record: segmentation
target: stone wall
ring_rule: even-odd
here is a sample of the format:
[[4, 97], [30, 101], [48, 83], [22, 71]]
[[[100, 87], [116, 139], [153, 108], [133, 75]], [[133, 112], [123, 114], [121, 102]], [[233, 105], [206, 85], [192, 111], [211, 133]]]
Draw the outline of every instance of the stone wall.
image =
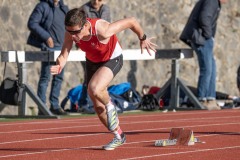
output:
[[[112, 0], [106, 0], [111, 9], [112, 21], [132, 16], [136, 17], [141, 24], [146, 34], [150, 37], [156, 37], [156, 43], [159, 49], [186, 47], [178, 38], [196, 1], [197, 0], [150, 0], [146, 1], [142, 0], [124, 0], [120, 1]], [[240, 38], [240, 0], [230, 0], [227, 4], [223, 5], [221, 14], [219, 20], [217, 34], [215, 40], [215, 54], [217, 65], [217, 90], [231, 94], [238, 95], [238, 91], [236, 87], [236, 72], [240, 63], [240, 59], [238, 53], [240, 46], [239, 42]], [[27, 21], [30, 14], [34, 7], [38, 2], [38, 0], [31, 1], [27, 0], [0, 0], [0, 51], [17, 50], [33, 51], [38, 49], [26, 45], [26, 40], [29, 34], [27, 27]], [[152, 60], [150, 61], [124, 61], [124, 67], [116, 77], [112, 84], [130, 81], [140, 92], [142, 85], [147, 84], [151, 86], [162, 86], [171, 75], [171, 60]], [[65, 80], [62, 86], [60, 99], [64, 98], [67, 94], [68, 90], [82, 82], [83, 76], [83, 69], [79, 62], [71, 62], [66, 65]], [[187, 85], [197, 86], [198, 68], [196, 56], [193, 59], [180, 60], [180, 71], [179, 76], [185, 81]], [[134, 49], [139, 48], [139, 42], [136, 35], [131, 32], [131, 30], [127, 30], [117, 34], [124, 49]], [[27, 80], [29, 85], [36, 91], [40, 70], [40, 62], [27, 64], [28, 70], [28, 76]], [[65, 0], [65, 2], [70, 8], [79, 7], [88, 0]], [[14, 77], [17, 71], [16, 64], [8, 63], [7, 76]], [[0, 63], [0, 74], [3, 70], [4, 63]], [[33, 102], [29, 99], [28, 106], [34, 106]], [[2, 81], [2, 75], [1, 73], [0, 80]]]

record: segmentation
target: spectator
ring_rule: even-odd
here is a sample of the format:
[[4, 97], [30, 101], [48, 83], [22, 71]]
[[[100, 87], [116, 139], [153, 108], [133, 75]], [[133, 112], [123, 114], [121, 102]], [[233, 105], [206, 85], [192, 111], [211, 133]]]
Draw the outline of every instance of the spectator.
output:
[[[65, 28], [64, 21], [65, 16], [68, 11], [68, 7], [64, 4], [63, 0], [41, 0], [35, 7], [29, 18], [28, 23], [28, 27], [30, 31], [30, 35], [27, 42], [28, 44], [41, 49], [43, 51], [50, 51], [61, 50], [64, 39]], [[67, 114], [62, 109], [59, 104], [59, 97], [64, 74], [64, 70], [62, 70], [61, 73], [52, 77], [52, 81], [50, 95], [49, 100], [50, 98], [50, 111], [54, 114], [59, 115], [63, 115]], [[38, 84], [37, 94], [42, 101], [42, 102], [46, 104], [46, 93], [51, 74], [50, 73], [50, 66], [56, 64], [53, 62], [42, 62], [41, 66], [41, 70], [40, 77]], [[43, 114], [39, 109], [39, 115]]]
[[122, 67], [123, 63], [122, 49], [118, 41], [116, 34], [127, 29], [131, 29], [139, 38], [142, 53], [145, 47], [150, 55], [150, 50], [156, 51], [155, 49], [156, 45], [145, 35], [142, 28], [135, 18], [127, 18], [111, 23], [101, 19], [94, 19], [86, 18], [85, 12], [80, 9], [76, 8], [69, 11], [65, 18], [66, 31], [64, 44], [61, 53], [57, 59], [57, 64], [51, 67], [51, 74], [58, 74], [65, 65], [70, 51], [72, 47], [73, 41], [77, 44], [79, 48], [86, 52], [86, 82], [88, 90], [88, 93], [94, 105], [94, 108], [104, 126], [115, 135], [114, 139], [108, 144], [102, 147], [106, 150], [112, 150], [126, 142], [125, 135], [120, 127], [116, 107], [111, 101], [107, 88], [113, 79]]
[[216, 67], [213, 50], [214, 48], [214, 38], [217, 26], [217, 21], [221, 8], [221, 4], [227, 2], [227, 0], [199, 0], [192, 11], [187, 23], [180, 37], [181, 40], [187, 44], [193, 49], [194, 49], [198, 57], [199, 69], [200, 72], [198, 80], [198, 98], [202, 105], [206, 107], [206, 109], [211, 110], [217, 110], [221, 109], [216, 102]]
[[240, 94], [240, 67], [239, 65], [237, 72], [237, 87]]
[[81, 7], [86, 14], [87, 17], [90, 18], [100, 18], [105, 20], [109, 22], [111, 22], [111, 18], [110, 9], [105, 3], [104, 5], [104, 0], [91, 0], [82, 6]]

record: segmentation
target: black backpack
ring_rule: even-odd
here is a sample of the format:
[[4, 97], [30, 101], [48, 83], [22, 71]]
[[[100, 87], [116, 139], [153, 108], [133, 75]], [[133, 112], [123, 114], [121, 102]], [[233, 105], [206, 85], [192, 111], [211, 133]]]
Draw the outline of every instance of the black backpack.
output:
[[156, 97], [152, 94], [148, 94], [143, 96], [141, 101], [138, 107], [138, 109], [140, 109], [146, 111], [151, 111], [159, 109], [159, 103]]
[[4, 79], [5, 76], [5, 74], [7, 62], [5, 62], [3, 73], [3, 80], [0, 87], [0, 101], [5, 104], [12, 105], [18, 105], [20, 101], [21, 97], [19, 93], [22, 93], [22, 89], [20, 89], [19, 85], [19, 81], [17, 79], [13, 79], [8, 77]]
[[5, 78], [1, 84], [0, 89], [0, 101], [5, 104], [14, 105], [18, 105], [19, 92], [18, 81], [10, 78], [6, 78], [6, 80]]

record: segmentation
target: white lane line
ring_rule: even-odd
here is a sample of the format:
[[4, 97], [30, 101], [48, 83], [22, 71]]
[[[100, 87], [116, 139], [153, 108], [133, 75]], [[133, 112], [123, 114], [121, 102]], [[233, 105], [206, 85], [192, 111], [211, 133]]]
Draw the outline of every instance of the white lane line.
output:
[[[235, 111], [237, 110], [223, 110], [219, 111], [180, 111], [175, 113], [167, 112], [169, 113], [165, 113], [157, 112], [159, 113], [153, 112], [155, 114], [141, 114], [140, 112], [140, 115], [127, 115], [127, 116], [119, 114], [119, 116], [121, 119], [130, 118], [134, 118], [151, 117], [163, 117], [168, 116], [166, 117], [172, 116], [187, 115], [199, 115], [204, 114], [204, 115], [208, 114], [212, 114], [216, 115], [217, 113], [221, 113], [221, 114], [225, 112], [230, 113], [239, 113]], [[39, 120], [35, 122], [10, 122], [6, 123], [4, 122], [0, 123], [0, 127], [1, 126], [24, 125], [41, 124], [58, 123], [58, 124], [68, 122], [74, 122], [78, 121], [80, 124], [82, 121], [86, 121], [88, 122], [94, 120], [99, 120], [99, 119], [95, 117], [92, 117], [88, 118], [75, 118], [70, 120], [68, 119], [62, 119], [43, 121], [39, 121]]]
[[[55, 123], [59, 124], [60, 123], [84, 123], [94, 120], [99, 120], [98, 118], [84, 119], [80, 118], [76, 119], [72, 118], [74, 119], [68, 120], [70, 119], [66, 120], [62, 119], [52, 120], [46, 120], [48, 121], [40, 119], [38, 121], [22, 122], [16, 122], [0, 123], [0, 126], [11, 126], [18, 125], [16, 126], [23, 125], [28, 125], [43, 124], [48, 124], [52, 123], [51, 124]], [[82, 122], [85, 121], [87, 122]]]
[[[32, 142], [37, 141], [52, 140], [59, 139], [70, 138], [74, 138], [86, 136], [94, 136], [104, 134], [109, 134], [107, 133], [95, 133], [91, 134], [84, 134], [80, 135], [66, 136], [52, 137], [48, 138], [32, 139], [27, 140], [13, 141], [1, 142], [0, 145], [9, 144], [17, 143]], [[174, 126], [163, 128], [146, 129], [139, 130], [125, 131], [127, 133], [135, 132], [150, 131], [159, 130], [170, 129], [174, 127], [190, 128], [201, 127], [217, 126], [221, 125], [219, 126], [228, 125], [240, 125], [240, 122], [236, 123], [226, 123], [212, 124], [196, 125], [188, 126], [190, 125], [186, 126]]]
[[38, 141], [51, 140], [59, 139], [70, 138], [74, 138], [88, 136], [96, 136], [104, 134], [108, 134], [106, 133], [94, 133], [92, 134], [85, 134], [70, 136], [64, 136], [54, 137], [48, 138], [32, 139], [27, 140], [13, 141], [5, 142], [1, 142], [0, 145], [7, 144], [19, 143], [30, 142]]
[[[71, 151], [75, 150], [86, 149], [96, 148], [98, 149], [102, 147], [103, 146], [88, 146], [84, 147], [72, 148], [58, 149], [52, 150], [48, 150], [37, 152], [31, 152], [20, 154], [16, 154], [6, 155], [0, 156], [0, 158], [4, 158], [15, 157], [31, 155], [41, 154], [55, 152]], [[165, 154], [152, 155], [150, 156], [135, 157], [124, 159], [121, 160], [130, 160], [137, 159], [150, 158], [160, 156], [166, 156], [171, 155], [184, 154], [193, 152], [197, 152], [210, 151], [208, 150], [210, 149], [203, 149], [199, 150], [191, 151], [181, 152], [177, 152]], [[127, 143], [123, 146], [128, 145], [134, 144], [145, 143], [154, 142], [156, 140], [149, 140], [147, 141], [139, 141]], [[216, 148], [211, 148], [210, 150], [228, 149], [237, 148], [239, 148], [240, 146], [234, 146], [230, 147]], [[202, 137], [206, 136], [208, 137], [217, 135], [218, 134], [213, 134], [211, 135], [207, 135], [195, 136], [198, 137]], [[130, 147], [120, 147], [123, 148], [127, 149]]]
[[[207, 121], [208, 120], [215, 120], [220, 119], [220, 120], [234, 118], [234, 121], [239, 121], [235, 118], [238, 118], [240, 118], [240, 116], [233, 116], [229, 117], [218, 117], [200, 118], [192, 118], [180, 119], [168, 120], [150, 121], [141, 121], [129, 122], [125, 122], [120, 119], [121, 126], [122, 124], [126, 125], [139, 124], [148, 123], [146, 124], [153, 123], [158, 123], [177, 122], [183, 122], [187, 121], [191, 122], [193, 121], [195, 122], [201, 120]], [[21, 130], [12, 131], [0, 132], [0, 134], [14, 133], [31, 132], [43, 131], [58, 130], [65, 129], [80, 128], [97, 127], [102, 127], [103, 126], [100, 123], [95, 125], [88, 125], [90, 124], [78, 126], [63, 127], [57, 127], [49, 128], [39, 129]], [[199, 121], [202, 122], [204, 121]], [[219, 120], [217, 121], [219, 122]]]
[[52, 128], [36, 129], [26, 130], [14, 131], [0, 132], [0, 134], [5, 134], [10, 133], [8, 134], [15, 133], [30, 132], [46, 131], [55, 130], [68, 129], [81, 128], [96, 127], [102, 127], [102, 124], [98, 123], [100, 124], [92, 125], [77, 126], [63, 127], [56, 127]]
[[87, 147], [71, 148], [62, 149], [48, 150], [36, 152], [31, 152], [20, 154], [15, 154], [0, 156], [0, 160], [2, 158], [17, 157], [22, 156], [32, 155], [41, 154], [53, 152], [60, 152], [64, 151], [77, 150], [84, 149], [99, 148], [103, 146], [89, 146], [91, 147]]
[[193, 151], [177, 152], [172, 153], [160, 154], [147, 156], [137, 157], [128, 158], [122, 159], [117, 159], [120, 160], [127, 160], [144, 159], [156, 157], [168, 156], [175, 155], [185, 154], [192, 153], [202, 152], [215, 151], [219, 150], [232, 149], [240, 148], [240, 146], [229, 146], [229, 147], [213, 148], [202, 149], [198, 149]]

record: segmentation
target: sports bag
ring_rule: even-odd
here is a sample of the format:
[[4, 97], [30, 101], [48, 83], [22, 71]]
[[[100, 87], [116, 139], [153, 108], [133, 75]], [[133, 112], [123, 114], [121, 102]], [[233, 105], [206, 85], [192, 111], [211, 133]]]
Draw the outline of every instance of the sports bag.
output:
[[18, 80], [10, 79], [12, 78], [7, 77], [6, 80], [5, 78], [1, 84], [0, 89], [0, 101], [5, 104], [12, 105], [18, 105], [19, 90], [18, 87]]
[[159, 109], [159, 103], [157, 99], [153, 94], [148, 94], [143, 96], [141, 101], [138, 107], [138, 109], [140, 109], [146, 111], [151, 111]]

